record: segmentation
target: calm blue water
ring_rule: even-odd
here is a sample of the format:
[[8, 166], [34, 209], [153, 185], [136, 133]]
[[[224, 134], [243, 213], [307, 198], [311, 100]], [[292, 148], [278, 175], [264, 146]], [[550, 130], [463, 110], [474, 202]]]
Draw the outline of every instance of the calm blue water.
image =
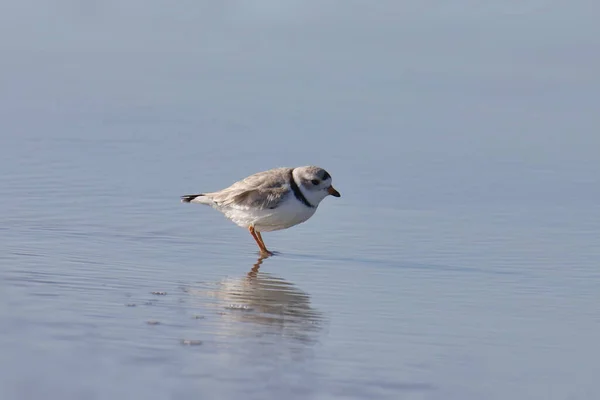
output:
[[[32, 1], [0, 5], [0, 370], [0, 399], [315, 399], [594, 399], [599, 398], [600, 338], [600, 162], [599, 157], [600, 32], [595, 2], [523, 2], [489, 6], [464, 0], [447, 6], [420, 2], [278, 2], [265, 0], [252, 3], [62, 2], [50, 5]], [[281, 253], [260, 262], [251, 236], [208, 207], [179, 203], [180, 194], [219, 189], [254, 172], [276, 167], [315, 164], [328, 169], [342, 198], [327, 198], [311, 220], [292, 229], [263, 235], [268, 247]]]

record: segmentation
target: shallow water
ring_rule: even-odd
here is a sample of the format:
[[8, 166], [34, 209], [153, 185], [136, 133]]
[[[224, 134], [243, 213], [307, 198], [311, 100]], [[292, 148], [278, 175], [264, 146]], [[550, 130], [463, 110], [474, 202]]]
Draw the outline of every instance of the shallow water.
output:
[[[4, 400], [52, 398], [367, 399], [594, 399], [600, 396], [596, 378], [600, 365], [599, 263], [600, 257], [600, 164], [598, 157], [599, 34], [592, 3], [524, 3], [485, 7], [465, 1], [442, 7], [420, 2], [381, 2], [378, 9], [356, 2], [314, 4], [262, 2], [251, 5], [130, 3], [61, 3], [61, 7], [14, 3], [1, 12], [0, 129], [0, 398]], [[260, 261], [252, 237], [207, 207], [179, 203], [180, 194], [218, 189], [251, 173], [273, 167], [316, 164], [328, 169], [342, 198], [326, 198], [310, 221], [288, 230], [264, 234], [266, 244], [279, 254]]]

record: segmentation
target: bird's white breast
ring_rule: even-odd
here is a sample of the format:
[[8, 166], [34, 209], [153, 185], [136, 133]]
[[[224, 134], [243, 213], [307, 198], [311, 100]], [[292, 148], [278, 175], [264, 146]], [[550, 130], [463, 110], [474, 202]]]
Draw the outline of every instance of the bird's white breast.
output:
[[298, 201], [294, 196], [290, 194], [274, 209], [255, 209], [251, 208], [245, 209], [240, 209], [232, 208], [225, 210], [221, 210], [227, 217], [240, 226], [245, 227], [254, 226], [258, 231], [265, 232], [279, 230], [288, 228], [306, 221], [315, 213], [316, 209], [308, 207]]

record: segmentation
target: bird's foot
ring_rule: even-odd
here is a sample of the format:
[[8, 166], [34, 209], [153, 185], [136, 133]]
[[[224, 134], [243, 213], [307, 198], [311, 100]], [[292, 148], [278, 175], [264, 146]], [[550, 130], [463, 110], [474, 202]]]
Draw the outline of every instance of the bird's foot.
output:
[[263, 258], [267, 258], [276, 254], [276, 253], [270, 251], [265, 249], [266, 250], [260, 250], [259, 255]]

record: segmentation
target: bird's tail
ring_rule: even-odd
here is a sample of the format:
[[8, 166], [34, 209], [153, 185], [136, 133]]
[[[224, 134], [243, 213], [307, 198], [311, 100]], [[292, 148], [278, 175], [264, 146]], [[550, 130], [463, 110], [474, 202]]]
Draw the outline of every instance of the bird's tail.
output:
[[205, 196], [203, 195], [205, 194], [195, 194], [193, 195], [187, 195], [181, 196], [181, 202], [186, 203], [192, 203], [190, 202], [199, 203], [205, 203], [199, 199]]

